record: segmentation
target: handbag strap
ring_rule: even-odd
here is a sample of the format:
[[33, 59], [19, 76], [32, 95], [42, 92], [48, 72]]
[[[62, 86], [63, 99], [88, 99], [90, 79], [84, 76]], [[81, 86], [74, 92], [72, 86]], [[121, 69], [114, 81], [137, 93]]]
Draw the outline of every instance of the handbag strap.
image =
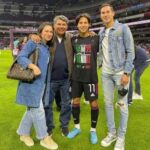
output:
[[35, 50], [35, 59], [33, 63], [37, 65], [38, 60], [39, 56], [39, 52], [40, 46], [38, 43]]
[[39, 56], [39, 52], [40, 46], [38, 43], [34, 51], [32, 51], [34, 52], [30, 54], [29, 58], [33, 64], [37, 65], [38, 60]]

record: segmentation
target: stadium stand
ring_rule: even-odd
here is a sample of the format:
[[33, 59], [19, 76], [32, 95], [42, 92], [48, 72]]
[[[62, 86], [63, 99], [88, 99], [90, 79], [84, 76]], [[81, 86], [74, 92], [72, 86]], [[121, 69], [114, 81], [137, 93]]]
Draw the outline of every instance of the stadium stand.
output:
[[1, 0], [0, 3], [0, 48], [5, 47], [9, 45], [9, 39], [13, 37], [20, 37], [25, 35], [31, 31], [35, 32], [38, 25], [43, 21], [52, 21], [54, 16], [62, 14], [68, 17], [70, 21], [69, 26], [69, 30], [75, 30], [75, 18], [79, 13], [83, 12], [87, 12], [91, 15], [92, 19], [92, 23], [93, 23], [91, 28], [96, 32], [98, 32], [99, 28], [102, 27], [102, 23], [99, 18], [99, 6], [104, 2], [109, 2], [115, 7], [116, 13], [116, 17], [120, 22], [127, 23], [128, 22], [134, 36], [135, 42], [139, 43], [145, 47], [149, 54], [150, 38], [150, 4], [149, 0], [106, 0], [67, 0], [66, 1], [60, 0], [51, 1], [47, 0], [36, 0], [36, 2], [29, 0]]

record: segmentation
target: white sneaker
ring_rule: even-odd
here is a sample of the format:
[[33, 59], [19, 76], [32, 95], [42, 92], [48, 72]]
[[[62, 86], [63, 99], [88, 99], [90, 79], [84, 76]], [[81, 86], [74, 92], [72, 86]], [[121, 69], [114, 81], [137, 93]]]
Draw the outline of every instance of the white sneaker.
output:
[[124, 139], [118, 137], [115, 145], [114, 150], [124, 150]]
[[20, 135], [20, 141], [21, 141], [25, 143], [25, 145], [30, 147], [34, 145], [34, 141], [33, 140], [30, 136], [24, 135]]
[[55, 143], [51, 136], [48, 136], [46, 137], [40, 141], [40, 145], [50, 150], [54, 150], [58, 149], [58, 145]]
[[134, 93], [132, 97], [133, 100], [143, 100], [143, 96], [136, 93]]
[[116, 134], [107, 133], [109, 134], [101, 141], [101, 145], [104, 147], [106, 147], [110, 146], [112, 142], [114, 142], [117, 138]]

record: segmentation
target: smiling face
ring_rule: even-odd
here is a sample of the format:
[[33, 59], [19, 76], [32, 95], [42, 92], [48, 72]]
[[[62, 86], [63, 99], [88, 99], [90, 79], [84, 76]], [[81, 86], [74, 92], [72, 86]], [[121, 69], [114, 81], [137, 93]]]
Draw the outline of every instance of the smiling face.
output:
[[61, 37], [64, 35], [68, 28], [68, 26], [67, 22], [64, 21], [60, 19], [58, 19], [54, 24], [54, 30], [57, 35]]
[[81, 17], [79, 20], [78, 25], [77, 23], [77, 27], [80, 33], [84, 34], [89, 33], [89, 30], [90, 24], [87, 18], [85, 17]]
[[43, 41], [47, 42], [46, 43], [52, 39], [53, 35], [53, 30], [52, 26], [49, 25], [45, 25], [45, 26], [40, 34]]
[[114, 21], [114, 17], [115, 13], [114, 12], [110, 6], [105, 6], [101, 8], [100, 13], [100, 17], [105, 25], [109, 27], [111, 27], [112, 26]]

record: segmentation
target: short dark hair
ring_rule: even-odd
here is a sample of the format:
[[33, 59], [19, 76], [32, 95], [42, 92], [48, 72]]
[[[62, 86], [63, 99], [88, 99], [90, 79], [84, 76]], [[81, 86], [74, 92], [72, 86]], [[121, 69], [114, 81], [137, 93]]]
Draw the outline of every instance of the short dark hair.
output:
[[81, 13], [83, 14], [79, 14], [76, 18], [75, 20], [76, 24], [76, 26], [79, 22], [80, 18], [85, 17], [83, 18], [87, 18], [89, 24], [91, 24], [91, 18], [89, 14], [87, 13]]
[[114, 9], [112, 5], [108, 3], [104, 3], [100, 6], [99, 10], [101, 11], [102, 8], [108, 6], [110, 7], [113, 12], [114, 10]]

